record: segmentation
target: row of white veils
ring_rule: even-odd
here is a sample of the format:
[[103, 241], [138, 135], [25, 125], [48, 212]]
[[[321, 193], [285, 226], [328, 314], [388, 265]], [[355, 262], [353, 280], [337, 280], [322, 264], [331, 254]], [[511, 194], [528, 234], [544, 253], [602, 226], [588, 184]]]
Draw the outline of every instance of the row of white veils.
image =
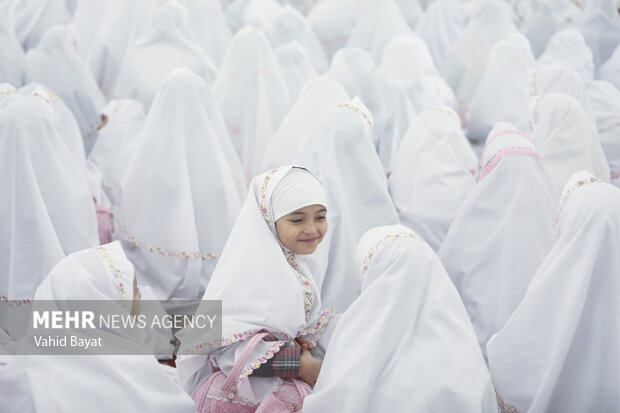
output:
[[[358, 411], [489, 411], [498, 402], [506, 412], [614, 411], [620, 403], [620, 283], [620, 2], [609, 0], [0, 0], [0, 209], [0, 299], [11, 306], [28, 299], [93, 298], [64, 279], [52, 289], [53, 274], [85, 268], [111, 277], [93, 250], [62, 260], [72, 253], [98, 246], [113, 229], [110, 252], [145, 288], [150, 299], [201, 299], [251, 188], [252, 177], [282, 165], [303, 165], [322, 181], [328, 196], [329, 234], [307, 264], [323, 305], [334, 305], [340, 316], [314, 393], [306, 401], [304, 411]], [[39, 393], [63, 393], [79, 382], [92, 383], [74, 408], [106, 412], [134, 402], [136, 411], [192, 411], [192, 403], [169, 375], [159, 377], [152, 357], [46, 365], [44, 360], [9, 370], [12, 359], [0, 355], [0, 404], [14, 411], [61, 412], [64, 404]], [[15, 371], [51, 371], [62, 376], [67, 368], [79, 373], [64, 380], [30, 376], [30, 396], [18, 397], [22, 379]], [[0, 318], [0, 345], [13, 340], [8, 320]], [[109, 383], [110, 374], [121, 375], [125, 381]], [[115, 400], [108, 395], [120, 392], [128, 397]], [[100, 293], [113, 300], [117, 291]], [[113, 228], [102, 218], [113, 216]]]

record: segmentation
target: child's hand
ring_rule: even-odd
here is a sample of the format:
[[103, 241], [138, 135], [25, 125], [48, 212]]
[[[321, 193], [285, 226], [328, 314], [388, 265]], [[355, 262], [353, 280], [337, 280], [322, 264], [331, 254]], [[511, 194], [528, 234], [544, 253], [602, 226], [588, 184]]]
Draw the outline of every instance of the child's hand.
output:
[[313, 387], [316, 382], [322, 366], [322, 361], [318, 359], [313, 357], [310, 352], [306, 347], [302, 346], [301, 349], [300, 364], [299, 377], [305, 382], [312, 387]]
[[296, 343], [303, 348], [305, 348], [309, 350], [312, 350], [314, 346], [306, 339], [301, 337], [299, 337], [295, 339]]

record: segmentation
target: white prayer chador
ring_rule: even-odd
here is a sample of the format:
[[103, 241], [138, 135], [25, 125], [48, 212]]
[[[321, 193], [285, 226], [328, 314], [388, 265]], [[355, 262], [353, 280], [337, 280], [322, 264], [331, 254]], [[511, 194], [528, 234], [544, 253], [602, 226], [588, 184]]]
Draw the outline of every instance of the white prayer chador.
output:
[[395, 0], [395, 3], [398, 7], [403, 17], [410, 27], [410, 28], [415, 29], [421, 17], [424, 13], [424, 11], [418, 0]]
[[171, 73], [158, 92], [138, 138], [133, 155], [120, 182], [120, 193], [117, 205], [114, 238], [120, 240], [133, 263], [141, 283], [151, 287], [158, 299], [180, 298], [185, 299], [196, 299], [202, 296], [241, 205], [240, 193], [243, 182], [239, 164], [231, 144], [227, 140], [226, 130], [217, 106], [207, 84], [198, 76], [187, 69], [177, 69]]
[[264, 34], [257, 28], [247, 27], [236, 34], [228, 50], [213, 86], [213, 92], [220, 106], [227, 128], [240, 160], [247, 180], [260, 172], [266, 145], [292, 104], [288, 89], [276, 58]]
[[552, 223], [557, 209], [557, 195], [551, 178], [530, 138], [508, 123], [498, 123], [490, 133], [482, 155], [479, 181], [462, 203], [438, 254], [459, 292], [471, 319], [482, 351], [486, 356], [485, 345], [492, 334], [499, 330], [523, 298], [529, 281], [553, 245]]
[[412, 34], [412, 30], [408, 25], [398, 7], [393, 0], [362, 0], [359, 6], [360, 7], [356, 25], [347, 43], [347, 47], [357, 47], [366, 50], [378, 62], [383, 55], [385, 47], [390, 40], [397, 36]]
[[357, 0], [333, 0], [329, 1], [321, 1], [312, 9], [308, 15], [308, 19], [313, 29], [320, 41], [329, 59], [340, 49], [346, 45], [356, 25], [357, 18], [359, 13]]
[[467, 115], [467, 136], [471, 139], [478, 141], [484, 140], [496, 122], [510, 122], [521, 128], [525, 126], [519, 123], [524, 120], [523, 113], [528, 104], [530, 98], [528, 85], [529, 81], [528, 71], [534, 68], [535, 60], [527, 38], [517, 33], [512, 33], [500, 40], [494, 45], [489, 54], [486, 69], [473, 97]]
[[492, 412], [496, 411], [495, 397], [489, 375], [478, 347], [471, 324], [455, 289], [436, 255], [428, 245], [408, 228], [401, 225], [375, 227], [364, 234], [357, 247], [356, 262], [358, 277], [363, 277], [362, 294], [340, 319], [332, 337], [313, 393], [305, 398], [303, 411], [308, 413], [335, 411], [346, 413], [361, 412]]
[[95, 165], [101, 172], [101, 187], [114, 205], [117, 200], [119, 183], [132, 156], [137, 142], [137, 138], [144, 123], [145, 115], [142, 104], [136, 100], [128, 99], [112, 100], [103, 111], [108, 119], [106, 125], [99, 130], [97, 140], [88, 157], [88, 162]]
[[[361, 235], [367, 230], [375, 226], [399, 223], [398, 216], [388, 192], [386, 177], [372, 143], [372, 119], [368, 111], [358, 99], [332, 109], [316, 120], [307, 139], [299, 152], [296, 163], [305, 166], [314, 171], [322, 182], [327, 192], [330, 230], [327, 235], [329, 250], [325, 249], [315, 252], [327, 267], [324, 279], [315, 279], [321, 286], [321, 298], [326, 304], [334, 305], [339, 313], [344, 312], [359, 294], [358, 276], [354, 269], [354, 246]], [[317, 277], [324, 275], [319, 270]]]
[[[247, 400], [254, 402], [262, 401], [270, 392], [276, 391], [282, 379], [275, 377], [254, 377], [250, 374], [292, 339], [301, 336], [315, 344], [334, 314], [334, 309], [330, 307], [321, 310], [321, 300], [317, 284], [309, 270], [297, 256], [282, 246], [277, 237], [275, 222], [280, 214], [287, 214], [305, 206], [326, 204], [325, 193], [317, 179], [308, 171], [290, 166], [275, 169], [257, 176], [251, 181], [249, 193], [231, 233], [215, 271], [202, 300], [222, 300], [222, 339], [215, 342], [205, 342], [197, 330], [193, 330], [183, 336], [177, 364], [179, 382], [190, 395], [210, 376], [211, 370], [206, 355], [215, 351], [218, 367], [228, 374], [244, 347], [244, 342], [260, 330], [265, 330], [273, 335], [278, 341], [263, 341], [255, 348], [236, 383], [239, 389], [238, 395]], [[331, 209], [327, 206], [329, 216]]]
[[620, 188], [620, 91], [608, 82], [602, 81], [593, 81], [588, 83], [588, 90], [589, 100], [592, 106], [592, 111], [601, 145], [610, 168], [611, 183]]
[[620, 289], [619, 279], [620, 265], [620, 190], [599, 180], [585, 171], [573, 175], [564, 188], [557, 224], [557, 239], [553, 247], [531, 281], [524, 299], [504, 326], [488, 343], [488, 360], [493, 382], [505, 410], [535, 413], [558, 411], [570, 413], [615, 411], [620, 402], [619, 383], [620, 350], [617, 339]]
[[289, 5], [285, 5], [279, 14], [270, 30], [267, 34], [271, 44], [274, 48], [292, 41], [297, 41], [306, 51], [316, 71], [321, 75], [327, 68], [329, 63], [321, 44], [305, 17], [298, 11]]
[[11, 17], [8, 10], [2, 10], [0, 7], [0, 17], [4, 23], [0, 27], [0, 51], [3, 57], [0, 61], [0, 82], [7, 82], [19, 87], [22, 85], [24, 77], [25, 63], [24, 53], [22, 48], [16, 37]]
[[458, 115], [448, 107], [440, 107], [420, 112], [413, 120], [396, 154], [388, 182], [389, 190], [401, 222], [423, 237], [435, 251], [439, 249], [460, 205], [475, 184], [474, 174], [478, 163], [477, 157], [460, 128], [460, 121]]
[[337, 105], [347, 103], [349, 97], [344, 89], [335, 81], [325, 76], [320, 76], [309, 83], [301, 92], [296, 102], [284, 118], [272, 138], [270, 139], [264, 154], [263, 169], [270, 169], [280, 165], [292, 163], [306, 139], [313, 122], [320, 116]]
[[460, 0], [434, 0], [426, 9], [424, 13], [421, 17], [416, 27], [416, 32], [425, 42], [435, 62], [435, 66], [441, 68], [446, 57], [452, 50], [455, 43], [460, 37], [465, 25], [465, 15]]
[[194, 34], [189, 25], [189, 14], [182, 6], [175, 2], [168, 2], [153, 12], [141, 38], [127, 48], [114, 91], [114, 98], [131, 98], [140, 101], [144, 106], [148, 110], [159, 88], [170, 73], [175, 69], [181, 67], [187, 67], [210, 83], [215, 78], [216, 68], [198, 44]]
[[26, 51], [35, 47], [48, 29], [55, 25], [69, 24], [71, 20], [71, 16], [67, 8], [65, 0], [26, 0], [22, 1], [12, 1], [11, 12], [14, 29], [18, 39]]
[[[16, 183], [23, 178], [23, 188], [14, 193], [10, 192], [10, 186], [6, 186], [7, 193], [2, 198], [8, 208], [19, 215], [29, 209], [13, 209], [18, 205], [27, 204], [26, 199], [40, 199], [52, 224], [62, 248], [65, 254], [98, 245], [97, 227], [93, 202], [83, 170], [78, 166], [54, 125], [54, 114], [52, 106], [40, 97], [30, 96], [23, 96], [4, 109], [1, 114], [0, 138], [5, 146], [2, 153], [9, 158], [2, 165], [8, 169], [5, 175], [8, 181]], [[20, 231], [13, 236], [2, 237], [8, 242], [12, 243], [24, 236], [29, 242], [14, 244], [32, 251], [29, 245], [36, 233], [29, 231]], [[4, 228], [5, 231], [12, 232], [17, 221], [11, 217]], [[17, 248], [5, 250], [7, 254], [16, 254]], [[12, 271], [21, 271], [25, 268], [18, 264]], [[39, 225], [34, 222], [28, 222], [28, 227]], [[37, 217], [42, 209], [37, 205]], [[33, 293], [31, 286], [26, 289]], [[29, 212], [23, 218], [30, 217]]]
[[620, 7], [617, 0], [590, 0], [585, 5], [582, 18], [579, 23], [579, 29], [584, 36], [586, 42], [592, 51], [594, 64], [597, 68], [610, 57], [617, 46], [620, 45], [620, 14], [618, 10]]
[[97, 128], [101, 122], [100, 115], [106, 103], [106, 100], [81, 56], [77, 53], [75, 32], [65, 26], [54, 26], [47, 31], [35, 49], [30, 50], [26, 56], [26, 83], [36, 82], [44, 85], [61, 98], [74, 115], [79, 126], [83, 139], [93, 141]]
[[605, 63], [600, 66], [598, 73], [598, 77], [601, 79], [611, 83], [620, 91], [620, 44], [616, 48], [612, 55]]
[[[569, 67], [555, 64], [539, 66], [529, 72], [529, 90], [530, 96], [536, 96], [554, 93], [561, 93], [569, 95], [576, 99], [589, 115], [592, 111], [587, 89], [586, 82], [575, 70]], [[529, 103], [528, 101], [522, 110], [524, 111]]]
[[550, 94], [534, 97], [530, 100], [529, 117], [532, 130], [532, 138], [552, 178], [558, 195], [568, 178], [574, 173], [583, 169], [596, 172], [596, 176], [610, 182], [610, 170], [599, 140], [595, 124], [576, 100], [570, 96], [562, 94]]
[[[15, 356], [0, 375], [0, 389], [10, 386], [30, 395], [30, 410], [16, 410], [12, 408], [14, 400], [19, 403], [21, 398], [0, 393], [3, 408], [26, 413], [52, 413], [81, 412], [108, 413], [114, 411], [168, 413], [174, 412], [195, 413], [195, 405], [191, 399], [164, 370], [153, 356], [145, 355], [117, 356], [91, 355], [82, 356], [75, 355], [51, 356]], [[54, 300], [55, 310], [62, 311], [67, 300], [116, 300], [119, 314], [129, 315], [133, 294], [132, 286], [134, 274], [132, 265], [126, 257], [119, 243], [115, 242], [93, 249], [89, 249], [72, 254], [57, 264], [39, 288], [35, 296], [35, 300]], [[139, 348], [142, 344], [139, 337], [125, 333], [120, 335], [118, 329], [76, 330], [80, 337], [101, 337], [103, 342], [128, 351]]]
[[310, 61], [306, 51], [298, 42], [294, 41], [274, 48], [274, 53], [279, 64], [285, 81], [287, 85], [291, 99], [296, 100], [300, 92], [306, 84], [316, 77], [317, 73], [314, 67]]
[[586, 43], [582, 34], [575, 29], [566, 29], [555, 33], [549, 41], [543, 54], [538, 58], [537, 63], [539, 65], [555, 64], [567, 66], [575, 70], [586, 80], [592, 79], [594, 75], [594, 68], [592, 52]]

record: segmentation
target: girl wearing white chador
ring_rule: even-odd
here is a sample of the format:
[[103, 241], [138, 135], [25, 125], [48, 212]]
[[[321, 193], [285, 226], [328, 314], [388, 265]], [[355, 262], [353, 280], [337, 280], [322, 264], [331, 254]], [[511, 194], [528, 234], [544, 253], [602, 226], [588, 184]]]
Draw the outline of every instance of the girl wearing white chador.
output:
[[456, 42], [460, 37], [464, 29], [466, 16], [462, 6], [462, 2], [458, 0], [435, 0], [428, 5], [420, 18], [415, 29], [417, 35], [421, 37], [427, 45], [437, 67], [441, 68], [447, 55], [451, 52]]
[[[586, 112], [587, 114], [591, 114], [592, 110], [588, 94], [588, 87], [586, 81], [573, 69], [569, 67], [557, 64], [550, 64], [548, 65], [539, 66], [529, 72], [529, 89], [530, 97], [556, 93], [560, 93], [569, 95], [576, 99]], [[529, 105], [529, 101], [522, 107], [524, 108]]]
[[333, 411], [336, 405], [338, 412], [405, 412], [419, 411], [440, 413], [452, 411], [475, 412], [495, 412], [496, 405], [489, 374], [479, 350], [471, 324], [456, 291], [435, 253], [420, 237], [401, 224], [374, 228], [366, 232], [360, 240], [356, 252], [356, 264], [358, 277], [362, 278], [362, 294], [341, 318], [331, 338], [320, 376], [313, 392], [304, 402], [304, 413]]
[[274, 48], [274, 54], [279, 64], [285, 81], [288, 87], [289, 93], [292, 100], [296, 100], [301, 90], [313, 79], [317, 77], [317, 73], [309, 58], [305, 49], [297, 41], [293, 41]]
[[582, 171], [573, 175], [567, 182], [561, 197], [559, 213], [555, 226], [557, 233], [555, 244], [531, 281], [524, 299], [504, 326], [487, 344], [489, 367], [494, 384], [504, 411], [537, 413], [548, 412], [615, 412], [620, 402], [620, 348], [618, 341], [620, 282], [620, 190], [603, 182], [588, 172]]
[[564, 29], [554, 34], [548, 43], [543, 54], [537, 59], [537, 65], [542, 65], [555, 64], [567, 66], [575, 70], [586, 80], [592, 79], [594, 75], [594, 67], [592, 51], [585, 42], [583, 35], [575, 29]]
[[28, 50], [35, 47], [48, 29], [55, 25], [62, 25], [70, 23], [71, 17], [65, 0], [25, 0], [23, 1], [13, 1], [7, 3], [13, 3], [9, 6], [16, 35], [24, 50]]
[[479, 181], [464, 200], [439, 252], [439, 256], [460, 294], [471, 319], [482, 351], [486, 355], [485, 345], [492, 334], [499, 330], [523, 298], [529, 281], [553, 245], [552, 228], [547, 224], [554, 219], [557, 208], [557, 196], [551, 178], [530, 138], [508, 123], [498, 123], [489, 135], [480, 162]]
[[208, 354], [225, 375], [230, 375], [234, 364], [246, 346], [247, 340], [262, 330], [271, 334], [276, 341], [261, 340], [252, 351], [236, 383], [237, 394], [244, 402], [258, 404], [275, 392], [283, 382], [282, 378], [271, 375], [258, 377], [258, 370], [296, 338], [303, 338], [314, 345], [323, 333], [334, 313], [333, 307], [322, 308], [318, 285], [308, 264], [314, 255], [297, 254], [287, 247], [280, 238], [276, 222], [307, 206], [324, 206], [331, 215], [331, 210], [320, 182], [307, 170], [289, 165], [273, 169], [255, 177], [250, 184], [250, 191], [238, 217], [212, 278], [202, 300], [222, 300], [222, 338], [212, 341], [206, 339], [200, 331], [194, 330], [182, 335], [177, 368], [180, 383], [190, 395], [213, 374]]
[[308, 19], [313, 29], [320, 41], [329, 59], [341, 48], [345, 47], [356, 25], [358, 14], [359, 3], [355, 0], [333, 0], [328, 2], [322, 1], [317, 3], [308, 14]]
[[591, 0], [586, 3], [583, 11], [583, 15], [579, 23], [579, 29], [583, 34], [585, 39], [593, 53], [593, 60], [596, 67], [598, 67], [610, 57], [617, 46], [620, 45], [620, 15], [618, 11], [620, 7], [617, 0]]
[[141, 283], [151, 287], [158, 299], [178, 298], [197, 299], [201, 297], [241, 206], [240, 195], [243, 185], [240, 167], [232, 146], [228, 140], [221, 115], [205, 81], [187, 69], [177, 69], [171, 73], [157, 94], [138, 139], [133, 155], [120, 182], [120, 195], [117, 204], [114, 238], [122, 241], [128, 256], [134, 264]]
[[550, 94], [542, 96], [534, 97], [530, 100], [529, 117], [532, 130], [532, 138], [553, 180], [557, 195], [560, 193], [567, 179], [574, 173], [582, 169], [594, 171], [596, 175], [607, 182], [611, 181], [609, 167], [600, 143], [594, 122], [586, 113], [580, 104], [570, 96], [562, 94]]
[[264, 151], [269, 140], [276, 130], [292, 103], [288, 89], [278, 63], [264, 34], [257, 28], [247, 27], [237, 33], [228, 50], [213, 86], [213, 91], [222, 112], [227, 128], [240, 160], [247, 180], [261, 171]]
[[620, 90], [620, 43], [616, 48], [611, 57], [604, 63], [600, 67], [598, 73], [598, 77], [611, 83], [618, 89]]
[[458, 115], [448, 107], [439, 107], [420, 112], [413, 120], [396, 155], [388, 182], [390, 194], [402, 223], [413, 229], [426, 240], [435, 251], [439, 249], [460, 205], [475, 184], [475, 174], [478, 162], [478, 158], [461, 130]]
[[[81, 412], [108, 413], [113, 411], [167, 413], [195, 413], [195, 405], [152, 355], [84, 355], [48, 355], [14, 356], [4, 367], [0, 367], [0, 402], [7, 412], [40, 413], [77, 413]], [[134, 281], [134, 269], [118, 242], [77, 252], [65, 258], [56, 265], [37, 290], [34, 300], [49, 300], [55, 311], [70, 310], [65, 307], [68, 300], [111, 300], [120, 315], [138, 314], [132, 307], [132, 302], [139, 300], [139, 291], [132, 285]], [[146, 354], [144, 338], [134, 332], [120, 332], [120, 329], [70, 330], [86, 338], [101, 337], [101, 341], [111, 348], [139, 354]]]
[[330, 231], [327, 236], [328, 247], [316, 252], [328, 266], [324, 274], [319, 270], [315, 278], [321, 287], [321, 298], [324, 303], [335, 306], [338, 312], [344, 312], [359, 294], [358, 277], [353, 267], [355, 243], [363, 233], [371, 227], [399, 223], [398, 217], [387, 188], [387, 180], [372, 142], [372, 118], [364, 105], [357, 98], [352, 101], [330, 110], [316, 120], [304, 144], [299, 151], [296, 163], [308, 167], [321, 179], [327, 193], [330, 218]]
[[0, 82], [7, 82], [19, 87], [23, 83], [25, 67], [25, 63], [24, 52], [16, 37], [13, 26], [12, 20], [8, 10], [3, 10], [0, 6], [0, 17], [3, 22], [0, 28], [0, 40], [1, 50], [3, 57], [0, 63]]

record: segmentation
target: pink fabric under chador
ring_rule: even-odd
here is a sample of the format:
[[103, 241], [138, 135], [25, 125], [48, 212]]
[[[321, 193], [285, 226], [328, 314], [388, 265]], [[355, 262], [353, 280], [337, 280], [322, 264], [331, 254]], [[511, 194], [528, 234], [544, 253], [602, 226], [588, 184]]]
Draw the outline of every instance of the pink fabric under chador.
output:
[[92, 197], [94, 202], [98, 226], [98, 233], [100, 245], [106, 244], [112, 242], [112, 236], [114, 229], [113, 222], [114, 214], [112, 210], [102, 205], [98, 204], [96, 198]]

